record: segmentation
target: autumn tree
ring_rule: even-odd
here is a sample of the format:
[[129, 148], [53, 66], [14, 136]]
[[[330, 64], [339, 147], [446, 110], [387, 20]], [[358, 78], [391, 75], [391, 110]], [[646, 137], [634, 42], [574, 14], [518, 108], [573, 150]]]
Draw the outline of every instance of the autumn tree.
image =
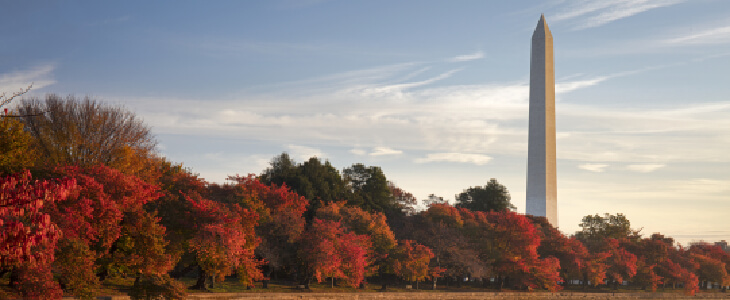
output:
[[688, 249], [687, 254], [699, 265], [695, 273], [699, 279], [701, 284], [701, 287], [707, 289], [710, 282], [714, 282], [722, 286], [730, 285], [730, 254], [724, 251], [719, 246], [706, 243], [695, 243]]
[[[624, 215], [620, 213], [613, 215], [607, 213], [602, 216], [597, 214], [584, 216], [580, 225], [581, 231], [576, 232], [575, 237], [581, 241], [588, 249], [592, 256], [589, 262], [593, 267], [588, 269], [593, 270], [594, 274], [600, 275], [605, 269], [605, 278], [612, 283], [615, 289], [625, 280], [633, 278], [637, 272], [637, 265], [638, 261], [636, 255], [628, 251], [624, 246], [628, 243], [635, 242], [640, 238], [639, 230], [635, 230], [630, 227], [630, 222]], [[596, 281], [590, 280], [596, 284]]]
[[343, 278], [351, 287], [358, 287], [363, 281], [369, 263], [368, 250], [371, 246], [369, 238], [364, 235], [359, 235], [347, 231], [339, 222], [314, 218], [312, 225], [304, 236], [299, 250], [299, 254], [307, 270], [307, 279], [313, 278], [320, 282], [331, 277], [333, 285], [336, 278]]
[[510, 280], [509, 284], [530, 289], [544, 289], [555, 291], [561, 288], [558, 284], [561, 280], [559, 275], [560, 263], [558, 259], [554, 257], [540, 258], [537, 252], [540, 242], [539, 234], [528, 218], [523, 215], [508, 211], [486, 213], [487, 220], [492, 226], [490, 234], [493, 241], [493, 252], [495, 256], [494, 269], [500, 278], [506, 278]]
[[260, 269], [262, 261], [254, 257], [254, 252], [260, 241], [255, 231], [260, 218], [259, 213], [264, 211], [263, 203], [252, 193], [243, 192], [234, 185], [221, 186], [207, 182], [179, 164], [166, 163], [161, 165], [159, 181], [161, 188], [161, 196], [159, 200], [148, 204], [146, 210], [158, 212], [162, 224], [169, 229], [164, 237], [168, 243], [167, 249], [176, 263], [171, 275], [177, 278], [196, 270], [199, 278], [193, 288], [200, 289], [207, 289], [206, 281], [211, 280], [211, 284], [236, 272], [243, 285], [252, 286], [254, 281], [265, 279]]
[[102, 164], [112, 167], [128, 174], [146, 178], [151, 167], [148, 163], [148, 158], [154, 154], [156, 143], [149, 128], [131, 112], [121, 107], [109, 105], [88, 97], [82, 99], [71, 96], [64, 98], [50, 93], [44, 100], [36, 98], [22, 99], [17, 108], [20, 115], [25, 115], [21, 119], [33, 139], [33, 145], [39, 153], [37, 165], [51, 166], [68, 165], [77, 165], [86, 167]]
[[[637, 272], [633, 282], [642, 286], [642, 289], [650, 288], [654, 293], [664, 281], [664, 276], [660, 276], [660, 265], [670, 262], [669, 253], [671, 244], [666, 242], [659, 234], [654, 234], [649, 238], [644, 238], [624, 241], [623, 246], [630, 252], [637, 256]], [[672, 277], [679, 275], [675, 273]]]
[[471, 187], [463, 192], [456, 195], [456, 206], [466, 208], [475, 211], [483, 211], [485, 212], [494, 211], [516, 210], [516, 207], [510, 203], [511, 197], [506, 187], [498, 182], [496, 179], [492, 178], [485, 186], [481, 186]]
[[[253, 208], [258, 209], [259, 221], [256, 227], [256, 235], [262, 240], [256, 249], [256, 254], [266, 260], [265, 274], [268, 278], [274, 270], [285, 269], [293, 270], [296, 266], [296, 249], [305, 229], [305, 220], [303, 215], [308, 205], [307, 199], [290, 190], [286, 184], [279, 186], [275, 184], [266, 185], [252, 174], [246, 177], [238, 176], [232, 176], [228, 179], [236, 184], [227, 187], [240, 199], [249, 199], [260, 203], [260, 205], [247, 204]], [[266, 288], [268, 283], [265, 279], [263, 288]]]
[[51, 266], [55, 259], [55, 251], [57, 243], [62, 234], [58, 226], [45, 211], [45, 206], [64, 201], [69, 196], [69, 191], [75, 188], [76, 182], [70, 179], [43, 181], [33, 181], [29, 170], [12, 176], [0, 177], [0, 274], [11, 273], [16, 281], [10, 283], [27, 299], [60, 299], [62, 294], [59, 284], [52, 279]]
[[[156, 200], [159, 196], [156, 186], [151, 185], [134, 176], [124, 174], [114, 169], [101, 165], [90, 167], [68, 167], [58, 168], [49, 176], [58, 177], [69, 177], [76, 180], [77, 187], [71, 190], [67, 201], [51, 203], [46, 210], [63, 232], [56, 255], [59, 259], [54, 263], [54, 267], [63, 285], [75, 295], [82, 297], [91, 297], [101, 281], [108, 277], [132, 277], [137, 282], [149, 277], [166, 276], [172, 265], [172, 260], [165, 250], [166, 242], [164, 238], [165, 228], [159, 224], [157, 216], [143, 209], [145, 204]], [[92, 267], [78, 269], [79, 265]]]
[[418, 282], [433, 277], [438, 277], [444, 271], [439, 268], [432, 268], [429, 266], [431, 259], [435, 256], [429, 248], [410, 240], [402, 240], [399, 244], [393, 256], [393, 261], [395, 274], [404, 279], [411, 282], [416, 281], [416, 289], [418, 289]]
[[208, 183], [181, 164], [177, 164], [162, 160], [158, 169], [159, 174], [157, 182], [159, 187], [160, 196], [157, 200], [146, 203], [145, 210], [156, 213], [160, 219], [160, 223], [165, 227], [166, 253], [170, 254], [175, 266], [170, 273], [173, 278], [178, 278], [198, 268], [195, 254], [191, 251], [189, 242], [197, 233], [196, 228], [192, 223], [191, 217], [194, 213], [194, 208], [188, 198], [199, 199], [206, 197], [208, 193]]
[[699, 280], [695, 272], [699, 269], [700, 265], [692, 258], [687, 249], [679, 245], [674, 248], [673, 239], [665, 237], [661, 235], [652, 235], [652, 239], [659, 240], [668, 245], [668, 259], [659, 264], [658, 274], [664, 278], [663, 283], [671, 283], [675, 288], [677, 283], [682, 283], [684, 291], [686, 295], [693, 295], [699, 291]]
[[0, 117], [0, 146], [0, 175], [8, 175], [20, 172], [33, 166], [36, 159], [36, 155], [35, 149], [31, 146], [32, 142], [32, 137], [25, 131], [22, 123], [15, 118], [4, 117]]
[[202, 273], [197, 284], [200, 289], [201, 279], [209, 276], [215, 280], [222, 281], [227, 276], [236, 273], [241, 283], [247, 286], [253, 286], [253, 282], [265, 278], [258, 267], [264, 262], [255, 258], [254, 251], [260, 240], [255, 236], [255, 227], [259, 217], [256, 213], [246, 209], [237, 204], [228, 205], [203, 198], [195, 199], [188, 197], [188, 201], [192, 204], [193, 208], [191, 217], [196, 230], [194, 237], [190, 241], [190, 246]]
[[539, 257], [554, 257], [558, 259], [560, 263], [560, 273], [566, 286], [571, 279], [583, 279], [584, 272], [586, 272], [586, 277], [590, 276], [595, 278], [595, 274], [587, 275], [589, 259], [589, 253], [587, 249], [579, 240], [574, 237], [567, 237], [556, 228], [549, 223], [545, 217], [530, 216], [526, 216], [531, 220], [538, 231], [541, 241], [538, 251]]
[[[444, 275], [456, 279], [457, 284], [461, 284], [461, 278], [468, 274], [474, 277], [486, 277], [491, 274], [489, 269], [491, 262], [488, 257], [479, 257], [479, 246], [474, 246], [473, 241], [478, 240], [464, 228], [464, 220], [458, 209], [447, 204], [433, 204], [425, 211], [410, 217], [406, 225], [398, 230], [398, 238], [403, 239], [411, 239], [429, 247], [435, 255], [435, 266], [446, 270]], [[487, 239], [481, 242], [489, 242]]]
[[390, 228], [383, 213], [377, 212], [369, 212], [357, 207], [349, 206], [345, 206], [345, 201], [332, 203], [319, 209], [315, 215], [319, 219], [340, 222], [347, 232], [351, 232], [360, 235], [367, 236], [370, 240], [368, 252], [374, 268], [367, 271], [378, 272], [383, 288], [386, 285], [385, 276], [394, 272], [393, 267], [393, 262], [390, 256], [394, 253], [397, 243], [394, 234]]

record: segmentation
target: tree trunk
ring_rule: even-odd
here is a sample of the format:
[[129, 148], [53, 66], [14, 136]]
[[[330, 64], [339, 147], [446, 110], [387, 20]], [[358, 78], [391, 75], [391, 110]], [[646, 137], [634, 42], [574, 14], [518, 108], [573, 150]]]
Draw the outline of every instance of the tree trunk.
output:
[[207, 290], [206, 285], [205, 287], [206, 278], [207, 276], [203, 270], [199, 268], [198, 277], [195, 285], [192, 286], [191, 289], [200, 290]]
[[269, 266], [268, 265], [265, 269], [265, 273], [264, 274], [265, 278], [266, 279], [262, 280], [262, 288], [267, 289], [268, 289], [269, 278], [271, 278], [272, 271], [273, 271], [271, 267]]

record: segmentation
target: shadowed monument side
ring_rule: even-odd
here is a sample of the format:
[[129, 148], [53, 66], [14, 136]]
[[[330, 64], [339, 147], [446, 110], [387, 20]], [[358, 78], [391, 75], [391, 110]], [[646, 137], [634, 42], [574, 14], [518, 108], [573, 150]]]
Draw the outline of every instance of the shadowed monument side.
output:
[[556, 169], [556, 142], [555, 119], [555, 91], [553, 49], [553, 38], [543, 15], [542, 15], [532, 36], [530, 70], [529, 111], [529, 127], [526, 213], [535, 216], [544, 216], [554, 226], [558, 228]]

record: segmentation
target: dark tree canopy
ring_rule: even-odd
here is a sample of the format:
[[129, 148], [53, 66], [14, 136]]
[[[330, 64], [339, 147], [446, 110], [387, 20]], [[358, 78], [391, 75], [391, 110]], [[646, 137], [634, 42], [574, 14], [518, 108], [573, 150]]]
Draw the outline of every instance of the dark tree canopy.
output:
[[313, 157], [301, 164], [297, 164], [287, 153], [283, 153], [271, 160], [270, 167], [265, 170], [260, 177], [263, 183], [268, 184], [285, 185], [298, 194], [310, 200], [306, 216], [310, 221], [316, 209], [324, 206], [325, 204], [348, 199], [350, 194], [338, 170], [327, 161], [323, 163], [317, 158]]
[[485, 187], [480, 186], [472, 187], [459, 194], [456, 195], [456, 206], [469, 209], [473, 211], [482, 211], [486, 212], [493, 211], [516, 210], [516, 207], [510, 203], [511, 197], [506, 187], [498, 182], [495, 178], [491, 178]]
[[387, 179], [381, 168], [376, 166], [367, 166], [358, 163], [344, 169], [343, 175], [353, 194], [352, 199], [348, 199], [351, 204], [359, 206], [366, 210], [389, 213], [401, 211], [401, 207], [391, 192]]
[[415, 198], [396, 187], [393, 183], [388, 181], [381, 168], [376, 166], [366, 166], [362, 164], [355, 164], [345, 169], [341, 173], [327, 161], [323, 162], [314, 156], [304, 163], [297, 163], [285, 152], [271, 160], [270, 166], [260, 175], [263, 183], [280, 185], [285, 184], [292, 190], [310, 200], [307, 216], [311, 219], [313, 211], [329, 203], [338, 201], [347, 200], [349, 205], [357, 206], [369, 211], [386, 212], [400, 212], [403, 207], [413, 202]]
[[602, 217], [598, 214], [584, 216], [580, 225], [581, 231], [576, 232], [575, 236], [582, 241], [599, 240], [610, 238], [619, 240], [620, 239], [636, 236], [638, 232], [631, 229], [630, 222], [623, 214], [619, 213], [613, 215], [606, 213]]
[[103, 164], [125, 171], [131, 169], [142, 169], [142, 166], [132, 166], [155, 152], [156, 142], [149, 128], [133, 113], [121, 107], [109, 105], [88, 97], [82, 99], [71, 96], [63, 98], [54, 94], [48, 94], [44, 101], [37, 98], [22, 99], [17, 109], [26, 128], [32, 136], [34, 145], [39, 153], [39, 165], [73, 165], [88, 166]]

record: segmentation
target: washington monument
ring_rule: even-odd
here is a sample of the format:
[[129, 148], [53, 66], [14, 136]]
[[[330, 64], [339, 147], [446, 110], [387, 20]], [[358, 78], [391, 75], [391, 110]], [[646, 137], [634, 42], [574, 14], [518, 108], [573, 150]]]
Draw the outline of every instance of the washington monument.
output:
[[553, 38], [543, 15], [540, 19], [532, 36], [530, 70], [529, 111], [529, 130], [528, 153], [527, 182], [526, 213], [535, 216], [544, 216], [553, 226], [558, 227], [556, 170], [556, 138], [555, 115], [555, 89], [553, 51]]

